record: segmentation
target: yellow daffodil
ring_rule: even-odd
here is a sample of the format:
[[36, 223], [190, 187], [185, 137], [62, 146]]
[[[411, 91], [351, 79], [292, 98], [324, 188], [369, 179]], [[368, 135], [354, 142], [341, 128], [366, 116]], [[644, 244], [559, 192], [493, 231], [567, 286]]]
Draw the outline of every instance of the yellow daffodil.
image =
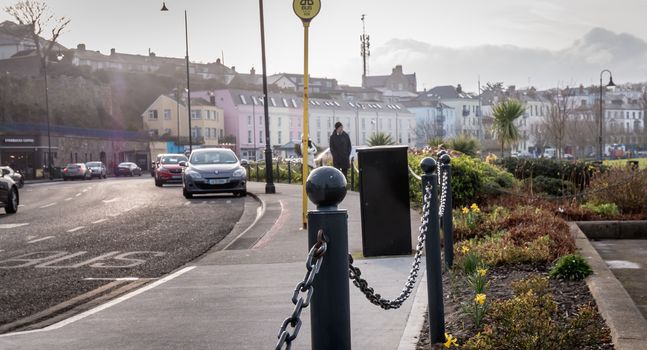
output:
[[470, 248], [466, 246], [463, 246], [461, 247], [461, 251], [463, 254], [467, 254], [470, 250]]
[[477, 294], [474, 299], [475, 301], [481, 305], [483, 305], [486, 299], [486, 295], [484, 294]]
[[481, 277], [484, 277], [486, 275], [487, 271], [487, 269], [478, 269], [477, 271]]
[[473, 212], [480, 213], [480, 209], [476, 203], [473, 203], [470, 207]]
[[444, 345], [446, 348], [450, 348], [453, 345], [457, 347], [458, 347], [457, 339], [453, 336], [451, 334], [445, 333], [444, 336], [445, 334], [446, 343], [445, 341]]
[[469, 209], [467, 207], [463, 207], [462, 209], [462, 213], [465, 214], [469, 213]]

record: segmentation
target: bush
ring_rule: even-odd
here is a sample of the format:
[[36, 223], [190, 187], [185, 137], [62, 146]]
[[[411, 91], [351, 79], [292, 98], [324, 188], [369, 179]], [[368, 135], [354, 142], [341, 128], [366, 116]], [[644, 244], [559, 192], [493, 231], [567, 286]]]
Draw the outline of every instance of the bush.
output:
[[478, 140], [474, 138], [467, 136], [460, 135], [449, 141], [448, 145], [451, 149], [462, 153], [468, 156], [472, 156], [472, 157], [476, 156], [478, 151], [480, 147]]
[[609, 167], [596, 165], [591, 163], [578, 161], [579, 162], [562, 161], [543, 158], [537, 159], [504, 158], [494, 162], [512, 174], [518, 179], [528, 179], [540, 176], [547, 178], [558, 179], [563, 181], [567, 181], [573, 184], [573, 189], [582, 190], [589, 184], [590, 180], [594, 174], [601, 171], [603, 172]]
[[522, 295], [531, 292], [537, 295], [541, 296], [545, 295], [549, 293], [549, 282], [547, 278], [540, 275], [533, 275], [533, 276], [517, 281], [511, 282], [511, 287], [515, 295]]
[[572, 182], [555, 178], [552, 178], [541, 175], [531, 179], [527, 179], [526, 183], [528, 187], [532, 188], [533, 192], [538, 193], [544, 193], [553, 196], [566, 196], [575, 193], [575, 186]]
[[585, 203], [580, 207], [591, 211], [597, 215], [609, 219], [617, 218], [620, 214], [618, 206], [614, 203], [603, 203], [599, 204], [589, 203]]
[[550, 271], [550, 276], [555, 279], [576, 280], [581, 280], [593, 273], [592, 269], [586, 260], [579, 254], [570, 254], [561, 257]]
[[647, 169], [635, 170], [625, 167], [614, 168], [614, 167], [602, 173], [597, 174], [591, 181], [588, 197], [589, 201], [594, 204], [611, 203], [615, 203], [622, 213], [627, 214], [644, 213], [647, 207]]

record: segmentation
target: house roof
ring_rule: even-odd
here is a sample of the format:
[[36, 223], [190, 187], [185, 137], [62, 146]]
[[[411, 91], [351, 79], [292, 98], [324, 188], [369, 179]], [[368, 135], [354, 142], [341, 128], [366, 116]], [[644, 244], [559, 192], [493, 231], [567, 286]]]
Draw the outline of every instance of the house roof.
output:
[[[385, 87], [388, 79], [393, 75], [373, 76], [364, 76], [364, 85], [368, 88]], [[415, 73], [411, 74], [403, 74], [406, 79], [414, 86], [416, 85], [416, 74]]]
[[438, 86], [424, 92], [419, 95], [418, 99], [424, 99], [429, 98], [436, 99], [440, 98], [443, 99], [474, 99], [475, 97], [467, 93], [463, 92], [458, 92], [454, 86], [450, 85], [446, 85], [444, 86]]

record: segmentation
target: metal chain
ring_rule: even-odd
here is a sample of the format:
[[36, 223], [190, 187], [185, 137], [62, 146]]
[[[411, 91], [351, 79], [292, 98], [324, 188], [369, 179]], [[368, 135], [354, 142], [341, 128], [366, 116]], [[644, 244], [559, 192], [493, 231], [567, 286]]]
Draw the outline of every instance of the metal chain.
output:
[[439, 182], [441, 177], [442, 177], [441, 192], [440, 204], [439, 209], [439, 217], [442, 218], [444, 214], [446, 205], [447, 194], [449, 185], [448, 182], [448, 177], [447, 170], [444, 170], [439, 177]]
[[[284, 345], [286, 350], [291, 348], [291, 344], [297, 337], [301, 327], [302, 323], [300, 316], [303, 309], [309, 306], [314, 290], [313, 284], [315, 277], [319, 271], [323, 261], [327, 248], [327, 239], [324, 235], [323, 230], [319, 230], [317, 236], [317, 241], [313, 246], [308, 253], [306, 261], [306, 266], [307, 272], [303, 280], [297, 284], [291, 300], [295, 304], [295, 308], [290, 316], [284, 320], [278, 333], [278, 341], [275, 350], [283, 349]], [[288, 326], [293, 328], [292, 334], [287, 330]], [[298, 295], [305, 292], [305, 300], [303, 295]]]
[[366, 297], [370, 302], [386, 310], [399, 308], [410, 295], [416, 282], [419, 270], [419, 267], [424, 246], [429, 219], [429, 208], [431, 197], [432, 189], [431, 185], [427, 185], [423, 199], [423, 214], [419, 231], [418, 241], [411, 270], [406, 282], [399, 296], [393, 300], [383, 299], [380, 294], [375, 293], [373, 288], [369, 287], [367, 281], [361, 278], [361, 270], [357, 267], [353, 266], [353, 258], [349, 254], [349, 277], [353, 283]]

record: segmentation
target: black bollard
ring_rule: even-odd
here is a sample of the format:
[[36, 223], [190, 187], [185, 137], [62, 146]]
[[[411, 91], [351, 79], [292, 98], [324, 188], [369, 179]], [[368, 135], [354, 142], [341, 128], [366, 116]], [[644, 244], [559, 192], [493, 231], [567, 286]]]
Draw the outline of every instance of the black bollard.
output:
[[332, 167], [324, 166], [311, 171], [306, 183], [306, 192], [311, 201], [317, 205], [317, 209], [308, 212], [308, 251], [317, 241], [317, 232], [322, 229], [328, 242], [327, 248], [321, 268], [313, 283], [314, 289], [310, 307], [311, 321], [311, 350], [340, 350], [351, 349], [349, 282], [347, 211], [336, 206], [343, 200], [346, 194], [346, 180], [340, 171]]
[[259, 173], [258, 160], [256, 163], [256, 182], [259, 182]]
[[351, 191], [354, 191], [355, 189], [355, 178], [354, 161], [354, 157], [351, 157], [350, 167], [351, 177], [351, 188], [350, 186]]
[[453, 203], [451, 185], [451, 157], [447, 154], [442, 154], [439, 160], [441, 164], [440, 166], [441, 170], [446, 176], [447, 189], [444, 214], [442, 218], [442, 223], [444, 242], [445, 264], [445, 269], [449, 270], [453, 265], [453, 213], [452, 211]]
[[280, 161], [281, 160], [277, 159], [276, 164], [276, 181], [277, 183], [280, 182], [280, 168], [279, 170]]
[[429, 211], [429, 220], [426, 229], [426, 239], [425, 243], [428, 298], [428, 318], [431, 343], [442, 343], [444, 340], [444, 334], [445, 330], [444, 319], [443, 291], [439, 231], [440, 233], [437, 199], [437, 162], [431, 158], [425, 158], [419, 163], [423, 172], [422, 181], [423, 197], [426, 192], [426, 186], [431, 185], [431, 196], [428, 209]]

